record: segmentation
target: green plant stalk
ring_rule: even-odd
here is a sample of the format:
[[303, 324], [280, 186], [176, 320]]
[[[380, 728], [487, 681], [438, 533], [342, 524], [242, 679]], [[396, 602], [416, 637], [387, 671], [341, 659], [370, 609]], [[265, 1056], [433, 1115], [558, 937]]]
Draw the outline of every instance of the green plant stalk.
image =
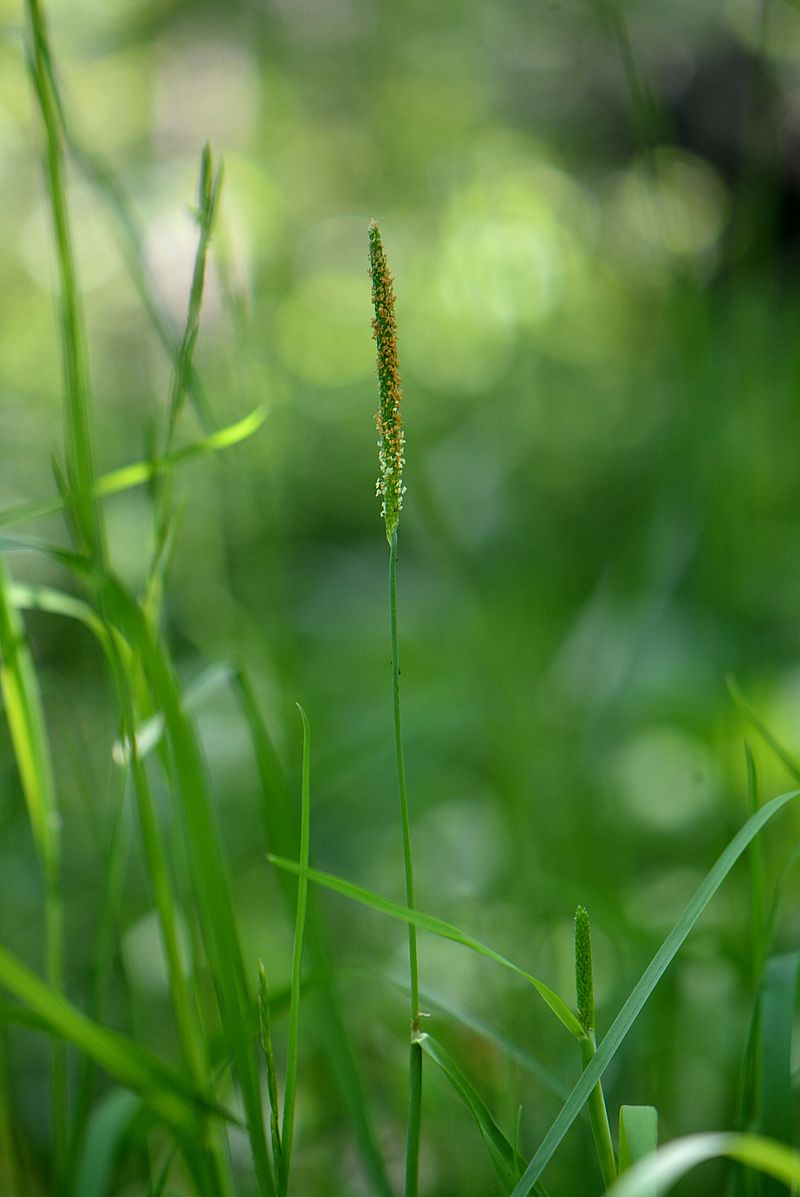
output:
[[[601, 1081], [597, 1082], [589, 1098], [587, 1105], [595, 1148], [605, 1187], [608, 1188], [616, 1180], [617, 1172], [615, 1157], [606, 1105]], [[582, 1062], [584, 1069], [590, 1064], [596, 1052], [596, 1044], [594, 1032], [581, 1039], [580, 1044]]]
[[59, 117], [60, 104], [57, 95], [45, 19], [39, 0], [25, 0], [32, 42], [30, 71], [42, 118], [46, 143], [45, 166], [60, 283], [62, 330], [66, 399], [66, 457], [70, 499], [75, 532], [84, 551], [98, 559], [103, 559], [103, 535], [99, 510], [94, 497], [94, 466], [89, 415], [90, 390], [83, 323], [70, 229], [63, 165], [63, 140]]
[[[389, 542], [389, 580], [391, 656], [394, 730], [406, 889], [406, 905], [413, 911], [416, 905], [407, 790], [401, 724], [400, 687], [400, 672], [397, 625], [397, 530], [395, 529]], [[409, 1059], [409, 1092], [406, 1158], [405, 1197], [416, 1197], [418, 1190], [422, 1076], [422, 1049], [418, 1041], [420, 1012], [418, 954], [416, 925], [408, 924], [411, 1025], [412, 1038]]]
[[[596, 1052], [594, 987], [590, 923], [588, 913], [583, 906], [578, 906], [575, 917], [575, 969], [578, 1018], [584, 1031], [579, 1041], [583, 1068], [588, 1067]], [[595, 1147], [605, 1187], [609, 1187], [617, 1177], [617, 1169], [606, 1106], [601, 1081], [599, 1079], [588, 1100], [588, 1109]]]
[[[284, 1196], [288, 1191], [295, 1113], [302, 969], [302, 961], [308, 894], [308, 879], [300, 875], [298, 882], [298, 888], [291, 975], [291, 993], [287, 1058], [287, 1070], [284, 1097], [283, 1117], [280, 1137], [281, 1151], [278, 1193]], [[309, 859], [310, 823], [310, 730], [307, 717], [302, 707], [298, 704], [303, 726], [303, 752], [301, 802], [300, 859], [306, 867]]]
[[[402, 833], [407, 907], [412, 910], [416, 908], [407, 788], [401, 727], [400, 676], [397, 623], [397, 534], [395, 530], [390, 541], [389, 572], [391, 655], [395, 747]], [[416, 926], [408, 925], [411, 1016], [412, 1026], [416, 1028], [419, 1012], [419, 982]]]

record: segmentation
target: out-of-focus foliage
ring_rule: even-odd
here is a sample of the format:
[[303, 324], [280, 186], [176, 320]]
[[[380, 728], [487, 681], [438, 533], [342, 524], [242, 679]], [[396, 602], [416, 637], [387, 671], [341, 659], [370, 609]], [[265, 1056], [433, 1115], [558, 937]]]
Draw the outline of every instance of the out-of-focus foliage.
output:
[[[571, 917], [579, 901], [592, 913], [600, 1033], [746, 808], [741, 726], [724, 688], [730, 670], [789, 748], [800, 749], [800, 287], [800, 12], [786, 0], [674, 3], [368, 0], [65, 0], [49, 8], [73, 149], [70, 198], [89, 333], [98, 467], [109, 470], [146, 455], [153, 426], [165, 422], [171, 366], [134, 284], [118, 219], [87, 166], [108, 168], [128, 197], [143, 265], [168, 322], [181, 326], [196, 235], [188, 210], [204, 140], [225, 160], [225, 184], [195, 362], [215, 425], [266, 402], [270, 415], [254, 440], [179, 475], [184, 508], [168, 582], [165, 625], [188, 681], [210, 660], [240, 656], [251, 665], [272, 732], [294, 780], [300, 775], [296, 698], [314, 727], [312, 860], [397, 899], [403, 894], [389, 689], [384, 536], [374, 495], [376, 401], [365, 230], [377, 216], [395, 276], [408, 455], [399, 571], [404, 712], [419, 903], [505, 952], [571, 998]], [[0, 2], [0, 506], [53, 494], [49, 455], [60, 446], [60, 360], [53, 294], [55, 271], [17, 0]], [[752, 989], [744, 869], [717, 899], [606, 1078], [610, 1102], [658, 1106], [663, 1137], [733, 1126]], [[88, 984], [103, 854], [118, 776], [107, 678], [89, 638], [54, 616], [29, 618], [65, 800], [70, 993], [80, 1002]], [[387, 1160], [399, 1167], [404, 1133], [404, 995], [379, 979], [404, 976], [404, 931], [325, 897], [343, 1001]], [[222, 687], [198, 711], [249, 953], [270, 962], [273, 985], [288, 981], [290, 933], [259, 827], [255, 770], [237, 708]], [[513, 1035], [569, 1083], [578, 1063], [523, 985], [445, 943], [422, 941], [423, 985]], [[321, 1062], [310, 999], [298, 1097], [297, 1192], [365, 1193], [351, 1135]], [[5, 729], [1, 731], [0, 938], [37, 966], [41, 912], [30, 838]], [[127, 986], [148, 1042], [170, 1053], [159, 1017], [166, 991], [151, 898], [134, 858], [121, 910], [117, 1017], [127, 1025]], [[431, 1071], [423, 1124], [423, 1186], [427, 1194], [485, 1194], [492, 1180], [472, 1123]], [[557, 1109], [556, 1099], [477, 1036], [437, 1016], [435, 1026], [510, 1130], [523, 1103], [523, 1148], [530, 1153]], [[148, 494], [140, 489], [105, 501], [113, 565], [131, 586], [141, 586], [151, 527]], [[19, 1033], [13, 1094], [31, 1154], [46, 1153], [38, 1040]], [[589, 1131], [580, 1125], [552, 1168], [554, 1192], [588, 1192]], [[799, 920], [790, 900], [780, 906], [776, 946], [796, 945]], [[755, 744], [765, 794], [788, 788], [780, 767]], [[771, 877], [785, 860], [790, 815], [766, 846]], [[18, 577], [42, 581], [49, 568], [29, 557], [12, 560]], [[188, 439], [204, 429], [190, 410], [180, 431]]]

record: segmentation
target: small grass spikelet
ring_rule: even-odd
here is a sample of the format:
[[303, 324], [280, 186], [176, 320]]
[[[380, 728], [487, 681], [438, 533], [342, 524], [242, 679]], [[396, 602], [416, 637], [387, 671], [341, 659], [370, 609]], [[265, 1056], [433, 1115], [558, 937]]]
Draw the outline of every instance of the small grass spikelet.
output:
[[582, 906], [578, 906], [575, 916], [575, 942], [576, 986], [578, 1017], [588, 1036], [594, 1033], [594, 1004], [591, 938], [588, 911]]
[[387, 539], [390, 543], [397, 530], [405, 489], [402, 480], [405, 441], [400, 406], [402, 394], [398, 361], [393, 279], [389, 270], [377, 223], [373, 220], [369, 226], [369, 255], [374, 315], [372, 323], [373, 334], [377, 347], [377, 366], [379, 385], [379, 408], [376, 419], [379, 436], [378, 442], [380, 473], [376, 486], [376, 494], [381, 500], [381, 514], [385, 524]]

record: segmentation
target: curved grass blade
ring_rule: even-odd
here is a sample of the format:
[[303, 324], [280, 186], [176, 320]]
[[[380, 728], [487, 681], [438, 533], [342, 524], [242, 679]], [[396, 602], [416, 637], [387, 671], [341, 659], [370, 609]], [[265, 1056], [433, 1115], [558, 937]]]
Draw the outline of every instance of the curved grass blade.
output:
[[779, 811], [800, 794], [797, 789], [776, 797], [758, 810], [737, 833], [714, 864], [628, 997], [589, 1065], [582, 1074], [528, 1166], [512, 1197], [525, 1197], [531, 1190], [569, 1129], [658, 983], [697, 921], [736, 862], [755, 837]]
[[781, 1144], [759, 1136], [747, 1134], [722, 1133], [696, 1135], [677, 1140], [659, 1149], [636, 1164], [607, 1192], [606, 1197], [661, 1197], [679, 1180], [699, 1164], [718, 1158], [728, 1158], [764, 1173], [788, 1186], [800, 1185], [800, 1154]]
[[[234, 446], [249, 438], [263, 425], [267, 412], [266, 405], [261, 405], [236, 422], [160, 456], [132, 463], [100, 476], [94, 485], [94, 497], [103, 498], [150, 483], [156, 478], [168, 474], [174, 467]], [[38, 520], [57, 513], [64, 507], [62, 498], [55, 498], [21, 504], [0, 512], [0, 528]]]
[[[420, 996], [424, 1007], [431, 1007], [462, 1025], [496, 1047], [535, 1078], [548, 1091], [563, 1102], [569, 1096], [569, 1088], [543, 1064], [509, 1036], [473, 1013], [455, 1004], [443, 996], [423, 986], [420, 990]], [[387, 982], [408, 993], [408, 981], [395, 977], [383, 977]], [[355, 969], [346, 971], [362, 977], [375, 976]]]
[[438, 1066], [475, 1120], [498, 1178], [506, 1191], [513, 1187], [521, 1173], [520, 1160], [511, 1144], [495, 1121], [483, 1100], [446, 1051], [435, 1038], [427, 1033], [422, 1033], [418, 1040], [422, 1049]]
[[438, 936], [456, 942], [510, 970], [530, 983], [562, 1024], [579, 1041], [584, 1034], [581, 1024], [563, 1000], [547, 985], [483, 943], [464, 933], [454, 926], [438, 918], [393, 902], [369, 890], [340, 878], [271, 854], [268, 858], [277, 867], [307, 878], [321, 886], [399, 921], [417, 926]]
[[0, 947], [0, 984], [25, 1003], [44, 1024], [50, 1033], [71, 1043], [89, 1055], [119, 1082], [143, 1097], [151, 1108], [171, 1127], [189, 1129], [197, 1124], [198, 1116], [212, 1114], [229, 1121], [237, 1121], [228, 1111], [192, 1087], [181, 1073], [174, 1070], [118, 1032], [109, 1030], [94, 1022], [47, 985], [7, 949]]

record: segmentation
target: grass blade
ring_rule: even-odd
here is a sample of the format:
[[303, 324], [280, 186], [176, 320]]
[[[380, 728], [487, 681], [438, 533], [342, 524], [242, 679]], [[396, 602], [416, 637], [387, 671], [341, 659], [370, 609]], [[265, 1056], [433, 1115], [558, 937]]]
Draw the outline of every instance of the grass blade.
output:
[[88, 1125], [84, 1148], [77, 1171], [73, 1192], [76, 1197], [107, 1197], [112, 1191], [115, 1168], [125, 1137], [129, 1133], [131, 1125], [141, 1110], [141, 1101], [126, 1090], [112, 1090], [95, 1109]]
[[619, 1162], [620, 1172], [626, 1171], [638, 1161], [656, 1150], [658, 1146], [658, 1114], [655, 1107], [643, 1105], [624, 1105], [620, 1107], [619, 1122]]
[[[286, 1079], [281, 1137], [281, 1155], [280, 1190], [284, 1195], [288, 1190], [294, 1127], [302, 972], [302, 961], [307, 905], [308, 881], [301, 875], [298, 884], [298, 888], [291, 975], [291, 994]], [[303, 725], [303, 751], [301, 801], [300, 860], [303, 866], [307, 867], [309, 856], [310, 822], [310, 729], [305, 710], [297, 703]]]
[[666, 970], [705, 909], [736, 862], [752, 841], [774, 816], [800, 793], [796, 790], [779, 796], [763, 806], [744, 825], [725, 849], [707, 875], [637, 983], [599, 1046], [593, 1059], [579, 1079], [534, 1156], [514, 1192], [512, 1197], [525, 1197], [531, 1190], [564, 1137]]
[[422, 1049], [437, 1065], [444, 1074], [476, 1122], [496, 1173], [505, 1191], [513, 1187], [521, 1172], [520, 1162], [511, 1144], [500, 1129], [480, 1096], [449, 1055], [433, 1036], [423, 1032], [418, 1039]]
[[29, 64], [33, 86], [38, 101], [45, 134], [46, 151], [45, 156], [47, 189], [51, 209], [60, 287], [66, 409], [66, 456], [70, 506], [81, 546], [87, 553], [103, 559], [103, 537], [99, 511], [94, 498], [94, 465], [89, 416], [89, 384], [85, 338], [69, 221], [63, 164], [63, 140], [59, 117], [60, 102], [57, 92], [45, 19], [39, 0], [26, 0], [31, 46]]
[[[563, 1102], [569, 1096], [569, 1090], [556, 1075], [509, 1036], [476, 1015], [425, 987], [421, 987], [420, 994], [423, 1005], [439, 1011], [493, 1045], [538, 1080], [542, 1087]], [[407, 992], [408, 983], [394, 977], [384, 977], [387, 982]], [[361, 970], [347, 970], [357, 975], [362, 976]]]
[[142, 1096], [150, 1107], [169, 1125], [175, 1128], [196, 1127], [198, 1116], [212, 1113], [229, 1121], [235, 1121], [223, 1107], [211, 1102], [187, 1082], [183, 1074], [172, 1069], [119, 1033], [107, 1029], [92, 1021], [46, 984], [5, 948], [0, 947], [0, 984], [22, 1001], [41, 1019], [51, 1033], [71, 1043], [88, 1054], [119, 1082]]
[[[791, 1077], [792, 1044], [800, 967], [800, 952], [773, 958], [767, 961], [761, 989], [757, 1041], [757, 1084], [759, 1117], [756, 1130], [784, 1144], [792, 1144], [794, 1123], [794, 1107]], [[779, 1197], [780, 1185], [771, 1179], [763, 1185], [763, 1197]]]
[[729, 692], [736, 706], [745, 718], [761, 736], [784, 765], [789, 773], [795, 780], [800, 781], [800, 764], [782, 744], [761, 719], [745, 698], [735, 679], [729, 675], [726, 680]]
[[690, 1136], [670, 1143], [637, 1163], [608, 1191], [606, 1197], [661, 1197], [680, 1179], [701, 1163], [723, 1156], [765, 1173], [788, 1186], [800, 1184], [800, 1154], [783, 1145], [757, 1135], [721, 1133]]
[[194, 351], [199, 331], [207, 258], [219, 204], [219, 198], [222, 182], [222, 167], [214, 168], [210, 147], [207, 143], [202, 151], [196, 217], [200, 232], [194, 263], [186, 321], [178, 353], [169, 404], [166, 446], [169, 451], [176, 426], [184, 405], [193, 366]]
[[[155, 479], [168, 474], [177, 466], [210, 455], [241, 443], [258, 431], [266, 419], [267, 407], [261, 405], [236, 422], [162, 455], [127, 465], [98, 477], [93, 492], [96, 498], [104, 498], [150, 483]], [[58, 513], [64, 506], [62, 498], [55, 498], [22, 504], [0, 512], [0, 528], [37, 520]]]
[[578, 1020], [563, 1000], [544, 983], [489, 947], [441, 919], [393, 902], [367, 889], [337, 877], [271, 854], [268, 859], [279, 868], [304, 876], [317, 884], [387, 916], [430, 932], [440, 937], [456, 942], [510, 970], [530, 983], [559, 1020], [576, 1039], [582, 1038], [584, 1033]]

